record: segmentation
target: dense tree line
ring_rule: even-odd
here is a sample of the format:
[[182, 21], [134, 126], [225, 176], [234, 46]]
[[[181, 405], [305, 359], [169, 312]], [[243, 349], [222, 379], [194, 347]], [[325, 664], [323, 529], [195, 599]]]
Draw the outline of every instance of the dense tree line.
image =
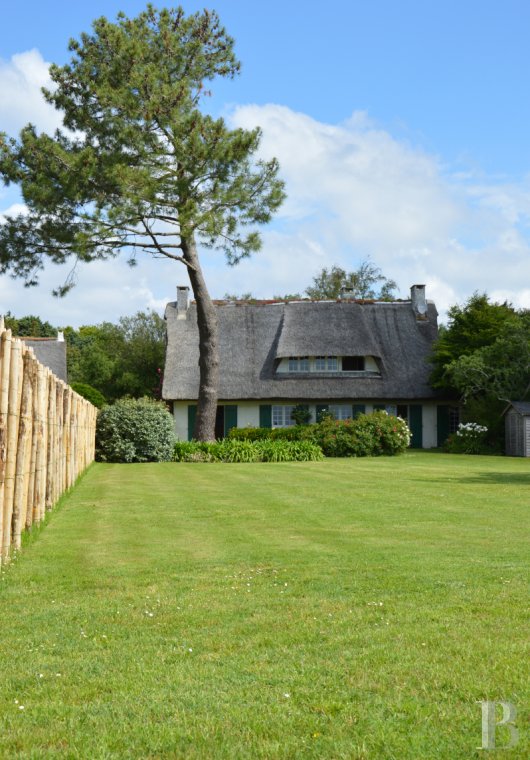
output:
[[[103, 322], [97, 325], [86, 325], [77, 329], [70, 327], [63, 328], [67, 347], [68, 382], [79, 392], [94, 402], [99, 398], [90, 394], [90, 387], [99, 392], [108, 403], [125, 396], [136, 398], [145, 396], [159, 398], [160, 394], [165, 355], [165, 321], [154, 311], [140, 312], [132, 316], [120, 318], [117, 324]], [[16, 318], [9, 313], [6, 318], [6, 326], [13, 330], [14, 335], [38, 337], [56, 337], [57, 328], [35, 316]]]

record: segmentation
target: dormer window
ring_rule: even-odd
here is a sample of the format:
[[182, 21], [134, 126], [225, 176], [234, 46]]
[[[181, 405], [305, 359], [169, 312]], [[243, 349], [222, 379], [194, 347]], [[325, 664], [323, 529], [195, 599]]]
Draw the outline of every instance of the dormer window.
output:
[[342, 371], [365, 371], [365, 356], [343, 356], [342, 359]]
[[315, 359], [315, 371], [319, 372], [332, 371], [338, 371], [338, 357], [332, 356], [316, 356]]
[[318, 355], [314, 356], [291, 356], [280, 359], [277, 366], [277, 374], [287, 373], [308, 375], [315, 373], [339, 376], [343, 373], [353, 375], [365, 376], [369, 374], [373, 375], [381, 372], [375, 357], [371, 356], [341, 356]]
[[306, 357], [289, 357], [289, 372], [310, 372], [309, 357], [305, 356]]

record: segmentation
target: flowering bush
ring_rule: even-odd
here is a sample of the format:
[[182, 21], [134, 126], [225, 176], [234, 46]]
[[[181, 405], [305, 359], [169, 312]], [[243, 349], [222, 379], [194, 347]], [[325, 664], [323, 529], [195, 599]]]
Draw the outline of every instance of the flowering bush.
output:
[[304, 441], [318, 445], [327, 457], [350, 457], [392, 455], [402, 453], [410, 444], [411, 434], [406, 422], [399, 417], [388, 415], [386, 411], [377, 411], [367, 415], [362, 414], [354, 419], [336, 420], [329, 413], [323, 413], [318, 424], [292, 426], [285, 428], [232, 428], [229, 433], [229, 439], [243, 442], [258, 441]]
[[449, 436], [444, 446], [444, 450], [449, 453], [481, 454], [489, 451], [485, 443], [485, 440], [488, 428], [477, 423], [471, 422], [466, 423], [460, 423], [456, 432]]
[[325, 417], [315, 428], [315, 440], [321, 447], [325, 455], [331, 457], [350, 457], [392, 455], [402, 453], [409, 446], [411, 436], [410, 431], [405, 421], [398, 417], [388, 415], [386, 411], [377, 411], [370, 414], [362, 414], [353, 420], [338, 421]]

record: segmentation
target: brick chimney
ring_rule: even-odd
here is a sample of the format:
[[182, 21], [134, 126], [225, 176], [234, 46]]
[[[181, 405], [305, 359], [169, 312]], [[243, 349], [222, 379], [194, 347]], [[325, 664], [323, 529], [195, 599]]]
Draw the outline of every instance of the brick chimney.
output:
[[412, 308], [416, 317], [424, 320], [427, 316], [427, 311], [428, 309], [425, 294], [425, 285], [416, 284], [411, 287], [411, 300]]

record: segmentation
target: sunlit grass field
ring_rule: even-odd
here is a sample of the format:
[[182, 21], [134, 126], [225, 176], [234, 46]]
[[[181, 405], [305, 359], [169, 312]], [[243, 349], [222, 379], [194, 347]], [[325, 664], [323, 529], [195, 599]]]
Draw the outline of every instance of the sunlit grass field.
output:
[[[522, 758], [530, 755], [528, 636], [528, 535], [530, 504], [530, 461], [411, 452], [403, 457], [257, 465], [213, 464], [94, 465], [3, 574], [0, 589], [0, 758], [182, 758], [272, 760], [277, 758], [457, 760], [488, 756]], [[495, 730], [498, 753], [481, 751], [481, 700], [508, 701], [517, 709], [518, 744], [503, 750], [510, 737], [506, 727]]]

